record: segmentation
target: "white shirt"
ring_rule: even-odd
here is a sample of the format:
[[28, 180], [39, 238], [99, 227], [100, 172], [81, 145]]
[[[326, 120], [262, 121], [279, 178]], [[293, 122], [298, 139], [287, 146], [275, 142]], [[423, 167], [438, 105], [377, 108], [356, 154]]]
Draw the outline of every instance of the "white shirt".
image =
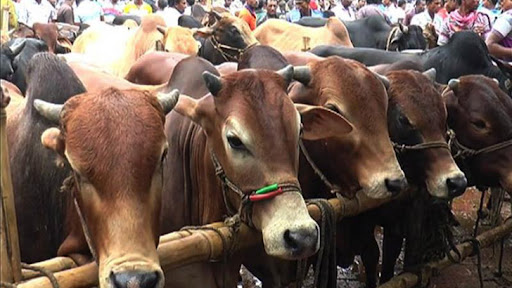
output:
[[351, 21], [356, 20], [356, 13], [355, 9], [351, 6], [349, 6], [346, 8], [341, 4], [340, 4], [331, 9], [331, 10], [335, 15], [337, 17], [341, 20], [346, 21]]
[[46, 0], [41, 0], [40, 4], [33, 0], [22, 0], [19, 6], [19, 10], [18, 21], [32, 27], [34, 23], [47, 23], [56, 18], [57, 14], [55, 8]]
[[411, 20], [410, 25], [415, 25], [420, 26], [423, 30], [427, 25], [428, 24], [433, 22], [433, 19], [428, 12], [428, 10], [424, 10], [424, 11], [418, 14], [414, 15], [412, 19]]
[[103, 11], [100, 4], [98, 2], [90, 0], [83, 0], [75, 10], [75, 22], [80, 23], [86, 23], [88, 24], [101, 21], [101, 16], [103, 15]]
[[178, 26], [178, 21], [179, 17], [183, 15], [183, 14], [178, 11], [175, 7], [166, 7], [163, 12], [162, 14], [162, 18], [163, 17], [167, 27], [173, 27]]

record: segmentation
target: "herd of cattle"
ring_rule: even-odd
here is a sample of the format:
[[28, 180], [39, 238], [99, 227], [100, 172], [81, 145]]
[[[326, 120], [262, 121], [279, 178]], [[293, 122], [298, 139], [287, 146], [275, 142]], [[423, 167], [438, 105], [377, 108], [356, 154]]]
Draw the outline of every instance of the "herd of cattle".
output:
[[[242, 263], [268, 287], [284, 287], [298, 280], [296, 260], [313, 256], [321, 246], [319, 225], [309, 216], [304, 199], [342, 197], [359, 199], [362, 214], [339, 222], [336, 231], [336, 261], [342, 268], [351, 265], [356, 254], [363, 258], [369, 288], [377, 286], [377, 266], [380, 255], [373, 231], [377, 225], [384, 227], [383, 257], [380, 284], [393, 277], [396, 260], [406, 237], [405, 268], [416, 267], [423, 259], [421, 222], [432, 215], [431, 203], [444, 203], [464, 193], [466, 186], [499, 187], [512, 192], [512, 67], [489, 56], [484, 42], [474, 32], [457, 32], [447, 45], [416, 54], [397, 52], [401, 50], [425, 48], [425, 40], [417, 27], [390, 26], [377, 16], [345, 25], [334, 17], [320, 24], [311, 18], [307, 27], [276, 20], [267, 21], [252, 33], [241, 19], [212, 11], [206, 27], [183, 16], [179, 22], [186, 27], [163, 28], [163, 19], [151, 14], [136, 27], [97, 25], [82, 31], [70, 48], [71, 53], [55, 56], [62, 48], [56, 24], [34, 25], [31, 38], [14, 38], [1, 47], [2, 104], [12, 99], [7, 107], [7, 134], [22, 257], [23, 262], [36, 262], [59, 255], [69, 256], [79, 264], [97, 260], [100, 287], [129, 288], [184, 287], [236, 287]], [[156, 249], [160, 235], [188, 226], [212, 223], [237, 214], [243, 222], [262, 233], [263, 245], [247, 251], [235, 251], [226, 263], [199, 263], [164, 272], [160, 266]], [[304, 52], [303, 37], [309, 37], [310, 52]], [[151, 51], [157, 45], [165, 51]]]

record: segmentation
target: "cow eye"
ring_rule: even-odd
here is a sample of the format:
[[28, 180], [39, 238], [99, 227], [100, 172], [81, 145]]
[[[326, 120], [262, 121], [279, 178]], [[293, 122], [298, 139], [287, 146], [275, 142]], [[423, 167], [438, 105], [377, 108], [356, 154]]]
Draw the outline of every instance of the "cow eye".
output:
[[246, 147], [238, 137], [234, 135], [228, 135], [227, 138], [227, 140], [232, 149], [239, 150], [246, 150]]
[[341, 115], [341, 113], [339, 109], [334, 105], [329, 103], [330, 104], [326, 104], [325, 107], [326, 108], [332, 111]]
[[480, 129], [485, 129], [487, 126], [485, 122], [481, 120], [476, 120], [471, 122], [474, 127], [477, 127], [475, 128], [482, 130]]
[[401, 125], [406, 126], [411, 126], [411, 124], [409, 120], [406, 116], [402, 115], [399, 116], [399, 121]]

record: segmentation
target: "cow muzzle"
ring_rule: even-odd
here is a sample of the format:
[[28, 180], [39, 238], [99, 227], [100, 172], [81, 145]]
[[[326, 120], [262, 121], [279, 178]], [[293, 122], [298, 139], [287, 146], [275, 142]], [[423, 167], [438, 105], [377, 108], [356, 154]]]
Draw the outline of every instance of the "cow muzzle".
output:
[[266, 253], [269, 255], [285, 259], [294, 260], [309, 257], [318, 251], [320, 243], [319, 236], [320, 236], [318, 224], [310, 217], [306, 206], [301, 194], [297, 192], [288, 192], [265, 202], [255, 203], [253, 207], [253, 222], [256, 228], [262, 230], [263, 241]]
[[127, 260], [123, 257], [107, 262], [104, 266], [100, 264], [100, 288], [163, 288], [165, 280], [163, 272], [159, 265], [145, 259], [133, 259]]
[[467, 185], [467, 180], [464, 174], [458, 169], [457, 169], [450, 172], [435, 178], [431, 181], [426, 181], [427, 189], [430, 195], [437, 198], [446, 199], [452, 199], [461, 195], [465, 192]]

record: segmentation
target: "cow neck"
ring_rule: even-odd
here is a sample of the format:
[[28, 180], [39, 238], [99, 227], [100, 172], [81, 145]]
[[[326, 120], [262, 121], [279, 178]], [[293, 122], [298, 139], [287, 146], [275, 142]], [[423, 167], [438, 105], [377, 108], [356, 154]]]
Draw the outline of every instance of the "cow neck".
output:
[[[216, 176], [221, 180], [222, 186], [223, 200], [229, 216], [233, 219], [239, 218], [243, 222], [252, 228], [255, 228], [252, 219], [252, 204], [255, 202], [271, 199], [283, 193], [290, 192], [297, 192], [301, 193], [301, 188], [297, 185], [293, 183], [280, 183], [261, 188], [255, 191], [244, 191], [235, 184], [229, 179], [214, 152], [210, 148], [210, 155], [215, 171]], [[230, 203], [226, 193], [230, 190], [236, 193], [240, 199], [240, 204], [237, 210]], [[273, 187], [270, 190], [269, 187]]]
[[321, 171], [310, 156], [308, 152], [303, 143], [302, 138], [299, 141], [299, 145], [300, 149], [305, 157], [307, 161], [314, 171], [314, 172], [321, 180], [324, 184], [330, 191], [333, 194], [337, 194], [341, 192], [341, 191], [338, 186], [332, 184], [327, 178]]

